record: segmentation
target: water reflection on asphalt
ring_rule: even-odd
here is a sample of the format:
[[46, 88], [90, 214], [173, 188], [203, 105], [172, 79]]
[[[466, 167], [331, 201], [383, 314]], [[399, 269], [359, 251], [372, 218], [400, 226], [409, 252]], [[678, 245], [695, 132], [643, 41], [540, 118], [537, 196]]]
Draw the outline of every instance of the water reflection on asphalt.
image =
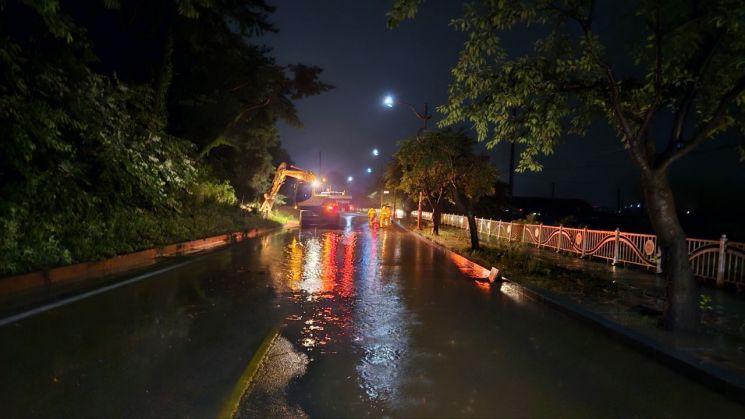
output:
[[375, 229], [360, 218], [347, 218], [343, 229], [292, 230], [253, 240], [193, 259], [190, 265], [0, 327], [0, 417], [215, 417], [269, 331], [282, 325], [281, 335], [271, 349], [252, 393], [242, 402], [241, 417], [497, 416], [502, 417], [741, 417], [742, 407], [551, 309], [524, 299], [518, 290], [508, 284], [486, 285], [472, 280], [475, 270], [447, 253], [395, 228]]
[[285, 284], [275, 284], [279, 288], [289, 288], [289, 298], [299, 309], [287, 317], [287, 335], [294, 337], [295, 343], [313, 357], [342, 354], [360, 357], [354, 369], [356, 384], [367, 400], [376, 403], [396, 400], [404, 361], [408, 350], [407, 326], [412, 321], [402, 301], [401, 282], [399, 278], [400, 246], [390, 247], [389, 237], [399, 234], [387, 229], [371, 229], [359, 219], [348, 218], [344, 230], [309, 230], [295, 233], [287, 247], [282, 269], [276, 280]]
[[[741, 407], [552, 310], [527, 300], [511, 283], [490, 285], [472, 280], [487, 273], [396, 228], [377, 229], [368, 225], [363, 218], [348, 219], [345, 228], [337, 230], [315, 229], [292, 232], [279, 267], [273, 270], [273, 282], [289, 308], [282, 334], [296, 348], [285, 355], [296, 360], [295, 350], [307, 355], [308, 363], [285, 387], [281, 404], [311, 417], [344, 416], [492, 416], [511, 417], [538, 416], [562, 417], [633, 416], [695, 416], [702, 414], [736, 417]], [[243, 403], [252, 407], [241, 416], [272, 415], [278, 408], [249, 394]], [[294, 369], [291, 360], [283, 367], [281, 357], [264, 364], [264, 369]]]

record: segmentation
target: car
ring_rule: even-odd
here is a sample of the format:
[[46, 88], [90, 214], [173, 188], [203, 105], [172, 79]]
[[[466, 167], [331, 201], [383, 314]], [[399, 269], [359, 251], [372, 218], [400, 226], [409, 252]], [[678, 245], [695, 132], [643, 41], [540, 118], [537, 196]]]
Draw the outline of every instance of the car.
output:
[[320, 202], [320, 205], [303, 205], [299, 215], [299, 223], [301, 228], [305, 228], [313, 226], [320, 226], [335, 227], [339, 225], [341, 208], [338, 203], [333, 200], [328, 199]]

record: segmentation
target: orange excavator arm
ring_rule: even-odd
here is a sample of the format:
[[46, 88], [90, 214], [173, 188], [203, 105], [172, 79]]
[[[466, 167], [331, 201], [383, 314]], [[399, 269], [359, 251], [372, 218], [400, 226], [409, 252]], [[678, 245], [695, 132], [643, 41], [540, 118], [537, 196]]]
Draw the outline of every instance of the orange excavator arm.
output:
[[272, 209], [279, 190], [284, 183], [287, 177], [294, 178], [304, 182], [311, 183], [317, 179], [314, 173], [309, 171], [303, 170], [285, 163], [281, 163], [277, 168], [272, 185], [270, 190], [264, 193], [264, 200], [260, 208], [260, 213], [266, 218], [268, 217]]

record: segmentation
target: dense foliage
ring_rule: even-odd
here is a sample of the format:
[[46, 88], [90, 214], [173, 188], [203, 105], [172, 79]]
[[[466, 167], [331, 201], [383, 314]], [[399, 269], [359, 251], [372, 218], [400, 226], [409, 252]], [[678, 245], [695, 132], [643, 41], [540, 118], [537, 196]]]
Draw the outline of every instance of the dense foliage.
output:
[[274, 29], [267, 19], [273, 9], [260, 0], [167, 0], [155, 2], [143, 0], [107, 0], [91, 2], [48, 0], [8, 0], [0, 3], [0, 250], [0, 276], [79, 261], [91, 260], [144, 248], [252, 226], [260, 222], [239, 211], [238, 200], [254, 200], [270, 180], [273, 160], [289, 158], [279, 142], [275, 124], [280, 119], [300, 124], [291, 100], [323, 92], [331, 87], [318, 81], [320, 69], [303, 65], [279, 66], [268, 49], [250, 43], [253, 36]]
[[[439, 234], [440, 216], [443, 205], [446, 200], [456, 204], [467, 215], [469, 222], [475, 224], [474, 206], [485, 195], [493, 193], [498, 174], [496, 169], [489, 161], [488, 156], [476, 154], [474, 148], [476, 142], [463, 131], [447, 130], [431, 132], [417, 138], [404, 140], [395, 154], [395, 163], [389, 166], [387, 176], [389, 185], [397, 187], [415, 199], [420, 192], [433, 212], [433, 234]], [[475, 227], [471, 231], [472, 248], [477, 249], [479, 245]], [[397, 176], [400, 180], [394, 186], [392, 181]]]

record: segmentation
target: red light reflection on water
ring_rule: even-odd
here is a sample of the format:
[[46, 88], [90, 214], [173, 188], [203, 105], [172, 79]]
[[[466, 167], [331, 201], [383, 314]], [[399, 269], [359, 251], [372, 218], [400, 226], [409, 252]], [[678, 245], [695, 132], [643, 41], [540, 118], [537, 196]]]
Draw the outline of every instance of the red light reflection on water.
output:
[[336, 285], [337, 265], [336, 267], [337, 247], [337, 243], [339, 239], [339, 235], [334, 233], [325, 233], [322, 260], [321, 280], [322, 286], [321, 291], [325, 293], [333, 291]]
[[338, 232], [325, 232], [321, 235], [310, 235], [303, 237], [300, 243], [293, 241], [290, 252], [287, 256], [290, 273], [288, 277], [289, 287], [294, 293], [293, 299], [303, 307], [304, 314], [289, 316], [287, 321], [300, 321], [300, 338], [298, 343], [309, 351], [318, 351], [324, 353], [332, 353], [336, 351], [333, 344], [343, 338], [351, 336], [353, 318], [350, 304], [342, 302], [355, 296], [355, 249], [357, 244], [356, 233], [347, 231], [343, 236]]
[[356, 233], [350, 233], [345, 238], [343, 242], [344, 248], [344, 260], [343, 264], [341, 282], [339, 291], [339, 295], [344, 298], [353, 297], [355, 294], [354, 275], [355, 271], [354, 262], [354, 257], [356, 242]]

